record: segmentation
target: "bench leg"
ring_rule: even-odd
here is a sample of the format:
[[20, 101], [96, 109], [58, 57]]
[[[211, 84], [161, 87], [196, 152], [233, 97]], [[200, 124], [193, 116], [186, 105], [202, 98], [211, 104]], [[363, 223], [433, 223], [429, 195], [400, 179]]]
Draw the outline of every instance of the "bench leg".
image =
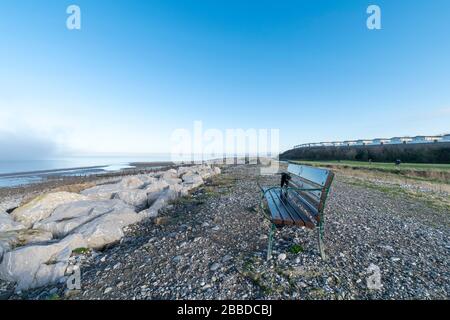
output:
[[262, 217], [269, 220], [270, 222], [270, 216], [264, 212], [266, 211], [264, 207], [264, 201], [265, 197], [264, 194], [263, 194], [260, 201], [259, 211], [261, 212]]
[[264, 217], [265, 213], [264, 215], [264, 195], [262, 195], [260, 202], [259, 208], [258, 208], [262, 216]]
[[267, 257], [267, 261], [269, 261], [272, 257], [272, 251], [273, 239], [276, 228], [275, 224], [272, 223], [270, 229], [268, 241]]
[[322, 259], [325, 260], [326, 260], [325, 246], [324, 243], [324, 227], [323, 223], [319, 223], [318, 228], [318, 241], [319, 251]]

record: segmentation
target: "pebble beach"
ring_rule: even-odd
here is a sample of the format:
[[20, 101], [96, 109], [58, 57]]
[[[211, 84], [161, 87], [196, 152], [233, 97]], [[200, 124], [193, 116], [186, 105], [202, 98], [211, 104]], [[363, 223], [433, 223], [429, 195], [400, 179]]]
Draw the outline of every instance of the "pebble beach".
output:
[[[260, 193], [256, 183], [259, 167], [254, 165], [221, 166], [221, 173], [210, 176], [186, 194], [171, 201], [150, 218], [125, 226], [121, 239], [99, 250], [89, 248], [83, 252], [73, 253], [67, 260], [68, 269], [81, 268], [81, 290], [68, 290], [64, 280], [27, 291], [15, 292], [13, 283], [0, 281], [0, 290], [4, 298], [13, 299], [301, 299], [447, 299], [450, 291], [449, 253], [450, 247], [450, 229], [449, 212], [446, 206], [438, 206], [406, 196], [392, 194], [353, 183], [354, 179], [343, 173], [338, 173], [332, 187], [326, 210], [326, 233], [325, 240], [328, 259], [323, 261], [318, 253], [315, 232], [304, 228], [286, 227], [276, 231], [273, 259], [265, 260], [269, 225], [259, 212]], [[381, 272], [381, 289], [368, 289], [368, 280], [372, 274], [369, 267], [375, 265]], [[279, 176], [269, 176], [262, 179], [264, 184], [277, 184]]]

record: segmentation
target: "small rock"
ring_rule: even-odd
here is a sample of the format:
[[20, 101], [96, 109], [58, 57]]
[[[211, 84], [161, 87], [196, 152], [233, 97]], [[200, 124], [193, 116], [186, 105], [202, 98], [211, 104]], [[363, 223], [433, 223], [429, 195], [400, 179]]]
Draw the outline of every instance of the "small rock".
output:
[[176, 238], [177, 234], [176, 232], [172, 232], [168, 234], [167, 237], [170, 238]]
[[9, 291], [1, 292], [0, 293], [0, 300], [5, 300], [9, 299], [14, 293], [14, 290], [7, 290]]
[[304, 282], [300, 282], [299, 285], [300, 287], [305, 288], [309, 286]]
[[64, 296], [67, 298], [77, 295], [81, 293], [81, 290], [71, 290], [67, 289], [64, 293]]
[[69, 265], [66, 270], [66, 274], [70, 275], [71, 274], [74, 272], [74, 267], [73, 265]]
[[158, 225], [164, 225], [168, 223], [168, 218], [166, 217], [157, 217], [155, 220], [155, 224]]
[[282, 253], [278, 255], [278, 260], [281, 261], [285, 260], [287, 257], [288, 256], [284, 253]]
[[217, 262], [213, 263], [210, 267], [210, 269], [211, 271], [215, 271], [221, 267], [222, 266], [218, 263]]
[[58, 292], [58, 288], [53, 288], [49, 291], [49, 295], [52, 295]]
[[222, 258], [222, 262], [225, 263], [233, 259], [234, 258], [230, 255], [226, 255]]

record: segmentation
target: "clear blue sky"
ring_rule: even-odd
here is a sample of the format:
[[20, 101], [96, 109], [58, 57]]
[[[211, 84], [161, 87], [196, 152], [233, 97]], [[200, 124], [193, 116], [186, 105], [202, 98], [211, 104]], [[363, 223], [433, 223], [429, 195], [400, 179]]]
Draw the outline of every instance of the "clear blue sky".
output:
[[[305, 1], [197, 0], [186, 1], [74, 0], [2, 0], [0, 6], [0, 136], [0, 142], [17, 141], [17, 146], [43, 144], [43, 153], [55, 148], [64, 152], [84, 153], [105, 152], [167, 152], [171, 132], [178, 128], [192, 128], [194, 120], [201, 120], [206, 128], [280, 128], [282, 150], [302, 142], [444, 133], [450, 130], [450, 0], [418, 1], [340, 1], [309, 0]], [[371, 4], [380, 5], [382, 12], [382, 30], [372, 32], [366, 28], [366, 7]], [[82, 14], [82, 28], [79, 32], [66, 29], [66, 7], [71, 4], [79, 4]]]

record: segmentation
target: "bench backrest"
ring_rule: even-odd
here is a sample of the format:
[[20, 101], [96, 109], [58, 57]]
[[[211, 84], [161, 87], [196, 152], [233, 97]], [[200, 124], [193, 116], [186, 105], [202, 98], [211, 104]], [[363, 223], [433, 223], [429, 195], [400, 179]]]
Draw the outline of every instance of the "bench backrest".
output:
[[[328, 192], [334, 177], [334, 173], [329, 170], [308, 166], [293, 163], [289, 163], [287, 172], [289, 179], [287, 183], [284, 187], [287, 187], [286, 192], [288, 197], [311, 216], [319, 222], [323, 212]], [[296, 190], [299, 189], [315, 189], [313, 190]]]

